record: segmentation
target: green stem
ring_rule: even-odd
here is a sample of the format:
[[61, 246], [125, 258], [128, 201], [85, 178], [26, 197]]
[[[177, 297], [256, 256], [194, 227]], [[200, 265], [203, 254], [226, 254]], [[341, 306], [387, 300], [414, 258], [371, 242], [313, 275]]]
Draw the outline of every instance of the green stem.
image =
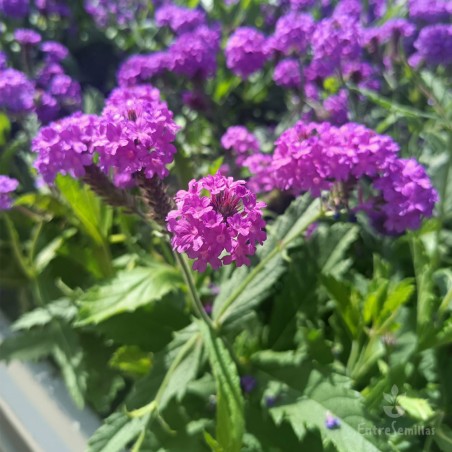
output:
[[17, 262], [23, 272], [29, 279], [33, 279], [35, 275], [33, 270], [27, 262], [25, 257], [24, 257], [20, 248], [19, 239], [17, 231], [15, 228], [13, 223], [6, 213], [3, 217], [5, 221], [7, 228], [8, 233], [10, 237], [12, 249]]
[[207, 324], [209, 328], [215, 330], [215, 327], [211, 319], [207, 314], [198, 295], [192, 275], [189, 267], [184, 256], [174, 251], [174, 255], [181, 268], [183, 275], [190, 293], [192, 300], [192, 304], [193, 310], [197, 316], [203, 320]]
[[29, 253], [29, 262], [33, 262], [36, 251], [38, 241], [43, 228], [44, 223], [41, 221], [37, 225], [33, 235], [32, 241]]

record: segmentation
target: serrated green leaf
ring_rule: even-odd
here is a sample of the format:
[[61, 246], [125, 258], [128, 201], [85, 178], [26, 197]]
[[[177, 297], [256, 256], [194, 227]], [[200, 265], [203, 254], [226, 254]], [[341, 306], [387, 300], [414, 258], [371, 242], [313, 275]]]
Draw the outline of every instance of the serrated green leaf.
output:
[[134, 311], [142, 306], [148, 305], [160, 299], [166, 294], [177, 289], [182, 283], [182, 278], [177, 270], [167, 265], [154, 263], [149, 267], [138, 267], [132, 270], [120, 272], [112, 281], [100, 287], [93, 288], [81, 297], [80, 302], [79, 318], [77, 325], [97, 324], [121, 313]]
[[88, 442], [87, 452], [119, 452], [123, 450], [129, 442], [139, 435], [147, 420], [146, 418], [131, 418], [124, 413], [115, 413], [106, 419], [104, 423], [93, 435]]
[[50, 303], [44, 307], [35, 308], [35, 309], [22, 315], [17, 321], [12, 324], [12, 329], [15, 331], [27, 329], [48, 324], [55, 318], [59, 318], [66, 321], [72, 320], [75, 316], [77, 312], [77, 309], [73, 303], [68, 299], [64, 298]]
[[221, 338], [215, 336], [213, 332], [204, 324], [200, 323], [200, 329], [202, 333], [210, 364], [216, 381], [217, 395], [216, 440], [225, 451], [232, 452], [240, 452], [245, 431], [244, 412], [244, 402], [240, 386], [240, 381], [236, 367], [230, 355]]

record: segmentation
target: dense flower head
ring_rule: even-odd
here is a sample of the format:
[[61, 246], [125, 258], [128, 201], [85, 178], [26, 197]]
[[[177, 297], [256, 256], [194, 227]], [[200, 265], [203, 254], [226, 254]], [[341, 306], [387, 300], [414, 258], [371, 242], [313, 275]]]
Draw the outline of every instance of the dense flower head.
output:
[[298, 60], [294, 59], [284, 59], [275, 66], [273, 75], [273, 79], [277, 85], [286, 88], [300, 88], [302, 83], [301, 70]]
[[247, 185], [252, 192], [259, 193], [263, 193], [272, 191], [276, 185], [273, 177], [272, 160], [272, 156], [258, 152], [247, 157], [241, 164], [242, 167], [247, 168], [251, 175], [247, 182]]
[[277, 186], [285, 190], [291, 190], [297, 193], [308, 191], [317, 196], [324, 190], [329, 190], [335, 181], [347, 182], [356, 180], [364, 176], [372, 177], [385, 168], [395, 157], [399, 149], [397, 144], [389, 137], [380, 135], [364, 126], [352, 123], [348, 123], [340, 127], [333, 126], [329, 123], [307, 123], [300, 121], [293, 127], [284, 132], [277, 140], [272, 165]]
[[49, 16], [58, 15], [56, 16], [66, 17], [70, 15], [71, 11], [69, 7], [69, 2], [66, 0], [35, 0], [35, 5], [39, 12], [44, 15]]
[[85, 9], [93, 18], [96, 24], [101, 28], [105, 28], [111, 23], [119, 25], [122, 27], [130, 25], [142, 12], [147, 10], [148, 6], [146, 0], [85, 0], [84, 5]]
[[451, 20], [452, 16], [452, 3], [448, 0], [409, 0], [409, 16], [414, 20], [433, 24], [440, 22], [447, 22]]
[[363, 43], [366, 45], [379, 45], [384, 44], [392, 40], [396, 40], [414, 35], [416, 29], [414, 25], [407, 20], [402, 18], [395, 18], [387, 21], [382, 25], [377, 27], [373, 27], [364, 31], [363, 38]]
[[332, 17], [341, 17], [346, 16], [351, 19], [355, 21], [359, 21], [362, 15], [363, 9], [361, 0], [339, 0], [333, 12]]
[[289, 12], [289, 13], [281, 17], [277, 22], [274, 34], [269, 38], [266, 44], [267, 51], [271, 53], [278, 52], [288, 55], [293, 53], [300, 54], [304, 52], [308, 46], [314, 27], [314, 22], [311, 16], [308, 14], [293, 12]]
[[17, 188], [19, 184], [17, 180], [4, 175], [0, 175], [0, 210], [6, 210], [10, 209], [12, 204], [10, 194], [12, 192]]
[[266, 61], [267, 57], [265, 48], [266, 46], [266, 39], [263, 33], [251, 27], [241, 27], [236, 29], [234, 33], [229, 38], [225, 50], [227, 67], [235, 74], [246, 79], [253, 73], [261, 69]]
[[379, 74], [375, 67], [368, 63], [364, 61], [355, 60], [357, 61], [345, 62], [342, 68], [342, 75], [346, 81], [350, 81], [358, 86], [373, 90], [378, 90], [380, 86]]
[[14, 32], [14, 39], [22, 45], [28, 45], [32, 46], [37, 44], [41, 42], [42, 39], [40, 34], [30, 29], [16, 29]]
[[194, 180], [190, 181], [188, 191], [182, 190], [176, 194], [176, 200], [177, 208], [169, 213], [167, 219], [168, 230], [173, 234], [172, 245], [177, 252], [187, 254], [189, 258], [195, 259], [193, 266], [194, 270], [204, 271], [209, 263], [214, 269], [235, 262], [237, 266], [250, 265], [249, 257], [255, 254], [257, 244], [262, 244], [267, 237], [264, 231], [265, 223], [262, 217], [262, 210], [265, 204], [256, 200], [256, 196], [247, 187], [243, 180], [235, 181], [231, 178], [217, 174], [204, 177], [198, 181]]
[[37, 89], [35, 95], [35, 107], [36, 113], [39, 119], [42, 124], [47, 124], [57, 118], [60, 112], [60, 106], [56, 98], [41, 89]]
[[430, 65], [447, 64], [452, 63], [452, 25], [441, 25], [434, 25], [423, 28], [414, 44], [417, 51], [416, 57]]
[[69, 54], [68, 48], [58, 42], [52, 41], [47, 41], [42, 43], [40, 47], [42, 52], [45, 54], [49, 61], [54, 62], [59, 62], [65, 59]]
[[85, 173], [84, 167], [92, 163], [93, 142], [97, 134], [97, 130], [98, 116], [83, 114], [78, 112], [41, 128], [32, 142], [32, 150], [38, 154], [37, 158], [34, 165], [43, 178], [48, 183], [53, 183], [57, 174], [69, 174], [75, 177], [82, 177]]
[[0, 71], [0, 108], [14, 114], [18, 114], [30, 112], [33, 108], [33, 97], [35, 91], [33, 85], [22, 72], [12, 69], [7, 69]]
[[217, 65], [216, 57], [219, 50], [220, 40], [220, 30], [216, 27], [209, 27], [204, 25], [199, 27], [194, 31], [181, 34], [168, 49], [168, 53], [170, 70], [177, 74], [184, 75], [191, 78], [199, 78], [203, 79], [211, 76], [215, 73]]
[[206, 22], [206, 16], [204, 12], [200, 10], [187, 8], [185, 7], [168, 4], [161, 7], [155, 12], [155, 17], [157, 25], [162, 26], [167, 26], [174, 32], [178, 34], [188, 32], [193, 30]]
[[129, 86], [147, 81], [153, 77], [162, 73], [169, 68], [169, 55], [165, 52], [155, 52], [155, 53], [144, 55], [133, 55], [123, 62], [119, 69], [117, 76], [118, 82], [120, 86]]
[[114, 89], [106, 100], [105, 109], [104, 111], [112, 108], [117, 109], [125, 106], [128, 108], [133, 108], [134, 102], [138, 99], [142, 101], [153, 102], [160, 102], [160, 91], [150, 84], [145, 84], [141, 85], [136, 85], [132, 87], [120, 87]]
[[303, 10], [308, 8], [314, 5], [316, 0], [290, 0], [290, 5], [291, 9], [296, 10]]
[[[93, 146], [99, 154], [99, 166], [107, 173], [112, 169], [117, 176], [116, 182], [121, 181], [122, 185], [131, 180], [134, 174], [142, 171], [147, 178], [151, 178], [156, 175], [163, 179], [168, 173], [166, 165], [172, 162], [176, 151], [173, 143], [178, 128], [173, 119], [173, 115], [165, 103], [158, 99], [152, 88], [135, 87], [131, 88], [119, 88], [112, 93], [112, 98], [108, 99], [99, 122], [99, 132]], [[128, 98], [126, 102], [117, 102], [122, 98]]]
[[387, 233], [402, 233], [408, 229], [414, 230], [419, 228], [423, 218], [431, 217], [435, 204], [438, 200], [438, 195], [424, 169], [414, 158], [409, 159], [398, 159], [392, 162], [381, 176], [374, 181], [373, 187], [381, 192], [381, 198], [376, 200], [373, 206], [373, 210], [382, 216], [382, 226]]
[[230, 126], [221, 139], [221, 144], [224, 149], [229, 149], [233, 150], [237, 157], [237, 161], [239, 164], [249, 155], [259, 151], [260, 145], [258, 140], [255, 135], [250, 132], [245, 126]]
[[313, 59], [311, 63], [311, 79], [318, 77], [323, 78], [333, 74], [335, 70], [339, 69], [343, 63], [359, 59], [361, 51], [360, 42], [361, 28], [355, 20], [346, 16], [340, 16], [324, 19], [318, 23], [312, 37], [312, 43]]
[[18, 19], [23, 18], [28, 15], [29, 9], [29, 0], [0, 0], [0, 14], [9, 17]]

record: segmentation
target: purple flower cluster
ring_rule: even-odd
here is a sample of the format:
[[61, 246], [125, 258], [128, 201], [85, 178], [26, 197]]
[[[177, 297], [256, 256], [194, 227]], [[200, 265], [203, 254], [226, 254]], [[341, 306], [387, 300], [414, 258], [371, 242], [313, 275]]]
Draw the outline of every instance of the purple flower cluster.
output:
[[452, 17], [452, 3], [448, 0], [409, 0], [409, 14], [411, 19], [421, 22], [428, 23], [449, 22]]
[[328, 116], [328, 121], [335, 125], [340, 125], [345, 124], [348, 120], [348, 96], [346, 90], [342, 89], [335, 95], [329, 97], [324, 100], [323, 106]]
[[169, 59], [166, 52], [157, 52], [147, 55], [133, 55], [126, 60], [120, 67], [117, 75], [119, 86], [130, 86], [148, 81], [153, 77], [160, 74], [169, 69]]
[[177, 208], [169, 213], [167, 219], [168, 230], [173, 234], [172, 245], [177, 252], [187, 254], [189, 258], [194, 259], [193, 269], [203, 272], [209, 263], [214, 269], [235, 262], [237, 266], [250, 265], [249, 257], [255, 253], [257, 244], [262, 244], [266, 238], [266, 234], [263, 229], [265, 225], [262, 215], [262, 209], [266, 204], [256, 201], [256, 196], [247, 188], [244, 181], [237, 181], [218, 174], [205, 177], [198, 181], [194, 180], [190, 181], [188, 191], [182, 190], [177, 193], [176, 198]]
[[293, 53], [300, 54], [304, 52], [308, 46], [311, 37], [314, 29], [314, 23], [312, 17], [308, 14], [290, 12], [280, 18], [277, 22], [274, 34], [268, 39], [267, 48], [269, 53], [279, 52], [285, 55], [289, 55]]
[[14, 33], [14, 37], [16, 41], [20, 44], [24, 46], [34, 46], [40, 43], [42, 39], [39, 33], [35, 32], [34, 30], [28, 29], [17, 29]]
[[199, 26], [206, 22], [206, 16], [204, 12], [200, 10], [194, 9], [168, 4], [163, 6], [156, 11], [155, 18], [157, 25], [162, 26], [167, 26], [174, 32], [178, 34], [192, 31]]
[[203, 25], [190, 32], [184, 33], [179, 36], [170, 47], [167, 52], [169, 63], [169, 68], [172, 72], [192, 78], [197, 78], [204, 79], [214, 74], [217, 66], [216, 57], [219, 50], [220, 40], [220, 30], [215, 27], [210, 28], [207, 26]]
[[266, 46], [266, 39], [263, 33], [251, 27], [241, 27], [236, 29], [234, 33], [229, 37], [225, 51], [227, 67], [235, 74], [245, 79], [255, 72], [262, 68], [267, 59]]
[[414, 44], [417, 51], [410, 59], [410, 64], [416, 65], [417, 62], [424, 61], [430, 65], [437, 65], [442, 64], [446, 65], [452, 63], [452, 25], [440, 25], [433, 25], [423, 28]]
[[57, 42], [53, 41], [47, 41], [42, 43], [40, 47], [42, 52], [46, 55], [47, 62], [53, 62], [57, 63], [65, 59], [69, 54], [68, 49], [63, 45]]
[[374, 209], [378, 214], [382, 216], [384, 229], [389, 232], [398, 234], [403, 233], [406, 229], [410, 229], [414, 230], [420, 228], [422, 218], [431, 217], [433, 212], [434, 205], [439, 200], [438, 195], [424, 169], [414, 158], [409, 159], [398, 159], [391, 162], [387, 169], [379, 178], [375, 179], [373, 184], [374, 188], [380, 191], [380, 197], [374, 201]]
[[46, 183], [52, 183], [58, 173], [65, 174], [69, 174], [75, 177], [82, 177], [85, 173], [84, 167], [91, 164], [92, 160], [93, 146], [94, 139], [97, 137], [98, 124], [98, 118], [93, 115], [87, 115], [81, 113], [77, 113], [52, 123], [40, 129], [37, 135], [33, 140], [32, 145], [32, 150], [39, 154], [34, 165]]
[[34, 89], [33, 85], [22, 72], [12, 69], [0, 70], [0, 108], [5, 110], [10, 113], [15, 114], [20, 114], [27, 113], [33, 110], [33, 103]]
[[318, 23], [312, 37], [312, 46], [313, 58], [309, 69], [310, 79], [314, 80], [319, 77], [324, 78], [333, 74], [336, 70], [340, 69], [345, 62], [358, 60], [361, 54], [360, 38], [361, 34], [361, 26], [352, 18], [345, 15], [324, 19]]
[[28, 15], [29, 9], [29, 0], [0, 0], [0, 14], [10, 18], [19, 19], [23, 18]]
[[349, 191], [365, 180], [371, 180], [373, 188], [380, 192], [368, 202], [359, 204], [356, 209], [368, 212], [373, 220], [378, 217], [386, 233], [400, 233], [408, 229], [418, 229], [423, 218], [431, 216], [438, 196], [424, 170], [414, 159], [406, 160], [397, 158], [399, 147], [391, 138], [381, 135], [361, 125], [348, 123], [340, 127], [335, 127], [328, 123], [308, 123], [300, 122], [282, 134], [276, 142], [276, 147], [271, 166], [275, 184], [280, 188], [298, 193], [309, 191], [315, 196], [319, 196], [324, 191], [330, 191], [340, 182]]
[[10, 209], [12, 204], [10, 194], [12, 192], [17, 188], [19, 184], [17, 180], [4, 175], [0, 175], [0, 210], [6, 210]]
[[230, 126], [220, 140], [223, 148], [232, 150], [235, 154], [237, 163], [241, 165], [246, 157], [259, 151], [260, 145], [256, 137], [243, 126]]
[[124, 27], [128, 27], [133, 21], [137, 19], [139, 15], [145, 13], [148, 9], [148, 3], [144, 0], [85, 0], [84, 5], [85, 9], [93, 18], [96, 24], [101, 28], [105, 28], [110, 24], [115, 24]]
[[298, 60], [294, 59], [284, 59], [275, 66], [273, 75], [273, 79], [277, 85], [286, 88], [290, 88], [297, 89], [301, 88], [302, 83], [301, 68]]
[[119, 186], [127, 185], [135, 173], [142, 171], [147, 178], [157, 175], [162, 178], [168, 174], [165, 165], [172, 162], [176, 150], [172, 143], [178, 128], [173, 120], [173, 116], [165, 103], [161, 101], [158, 90], [149, 85], [130, 88], [118, 88], [112, 92], [100, 117], [93, 115], [75, 114], [42, 128], [34, 140], [32, 148], [38, 155], [35, 165], [46, 182], [53, 183], [57, 173], [70, 174], [76, 177], [82, 177], [85, 173], [84, 167], [93, 163], [93, 154], [97, 152], [98, 158], [97, 163], [106, 174], [113, 174], [115, 183]]

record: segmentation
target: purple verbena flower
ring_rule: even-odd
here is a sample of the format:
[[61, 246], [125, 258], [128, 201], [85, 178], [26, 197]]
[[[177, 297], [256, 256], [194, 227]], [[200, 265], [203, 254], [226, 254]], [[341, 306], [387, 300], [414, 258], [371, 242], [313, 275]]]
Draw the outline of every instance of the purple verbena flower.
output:
[[156, 23], [160, 26], [167, 26], [174, 32], [178, 34], [192, 31], [199, 26], [206, 23], [206, 16], [204, 12], [198, 9], [192, 9], [180, 6], [170, 4], [166, 4], [158, 9], [155, 14]]
[[29, 0], [0, 0], [0, 14], [10, 18], [19, 19], [23, 18], [28, 15], [29, 9]]
[[437, 65], [442, 64], [446, 65], [452, 63], [452, 25], [444, 25], [434, 25], [423, 28], [414, 44], [417, 51], [418, 58], [425, 61], [428, 65]]
[[256, 244], [262, 244], [266, 238], [266, 234], [263, 229], [265, 225], [262, 215], [262, 209], [266, 204], [256, 201], [256, 196], [247, 189], [244, 181], [235, 181], [231, 178], [217, 174], [212, 176], [207, 176], [198, 181], [194, 180], [190, 181], [188, 191], [182, 190], [177, 193], [176, 198], [177, 208], [169, 213], [167, 219], [168, 230], [173, 234], [172, 245], [177, 252], [187, 254], [189, 258], [194, 259], [193, 269], [203, 272], [209, 263], [213, 269], [235, 262], [237, 266], [250, 265], [249, 256], [256, 253]]
[[330, 430], [336, 429], [340, 427], [340, 423], [339, 419], [335, 417], [328, 411], [327, 410], [325, 422], [325, 427]]
[[295, 59], [284, 59], [275, 66], [273, 75], [273, 79], [277, 85], [286, 88], [290, 88], [297, 89], [301, 88], [302, 81], [300, 63]]
[[[173, 143], [178, 128], [173, 119], [173, 115], [165, 103], [155, 97], [155, 92], [138, 87], [133, 88], [119, 88], [112, 93], [113, 99], [107, 99], [105, 108], [99, 121], [99, 132], [94, 143], [95, 148], [99, 155], [99, 166], [107, 173], [112, 169], [117, 175], [116, 182], [120, 180], [124, 184], [132, 178], [135, 173], [142, 171], [147, 178], [151, 178], [155, 175], [161, 178], [167, 176], [168, 172], [166, 165], [172, 162], [176, 149]], [[130, 97], [125, 103], [119, 103], [117, 99]]]
[[277, 22], [274, 34], [269, 38], [266, 47], [267, 51], [271, 53], [279, 52], [285, 55], [289, 55], [293, 53], [298, 54], [302, 54], [307, 48], [314, 29], [314, 22], [311, 16], [308, 14], [291, 12], [281, 17]]
[[58, 42], [52, 41], [46, 41], [41, 44], [41, 51], [46, 54], [46, 56], [50, 62], [59, 62], [65, 59], [69, 54], [68, 48]]
[[273, 177], [272, 160], [272, 156], [268, 154], [264, 154], [258, 152], [246, 158], [241, 164], [242, 167], [247, 168], [251, 175], [251, 176], [247, 182], [247, 186], [255, 193], [263, 193], [272, 191], [276, 185]]
[[52, 16], [57, 15], [55, 16], [65, 17], [69, 16], [71, 12], [67, 0], [35, 0], [35, 5], [38, 10], [42, 14], [46, 16]]
[[161, 74], [170, 67], [169, 56], [166, 52], [157, 52], [147, 55], [133, 55], [123, 62], [119, 69], [117, 76], [118, 82], [120, 86], [130, 86], [148, 81], [153, 77]]
[[221, 139], [221, 144], [224, 149], [231, 149], [235, 154], [237, 158], [237, 163], [241, 164], [245, 158], [249, 155], [259, 151], [259, 142], [256, 137], [243, 126], [230, 126]]
[[251, 375], [243, 375], [245, 376], [240, 377], [240, 382], [243, 392], [248, 393], [252, 392], [255, 388], [257, 384], [257, 381], [255, 377]]
[[402, 233], [409, 229], [414, 230], [419, 228], [423, 218], [427, 218], [432, 216], [435, 203], [438, 201], [439, 197], [424, 169], [414, 158], [409, 159], [398, 159], [391, 163], [383, 174], [375, 179], [373, 183], [374, 188], [380, 191], [381, 195], [381, 199], [376, 201], [373, 208], [376, 212], [380, 212], [384, 219], [383, 226], [385, 230], [390, 233]]
[[18, 187], [19, 183], [16, 179], [4, 175], [0, 175], [0, 211], [10, 209], [12, 205], [10, 194], [12, 192]]
[[259, 31], [251, 27], [242, 27], [236, 29], [234, 33], [229, 37], [225, 51], [227, 67], [235, 74], [245, 79], [249, 77], [253, 73], [261, 69], [266, 61], [267, 57], [265, 49], [266, 39], [264, 35]]
[[345, 124], [348, 120], [348, 96], [346, 90], [342, 89], [337, 94], [330, 96], [324, 100], [323, 106], [327, 113], [329, 122], [335, 125], [340, 125]]
[[110, 24], [122, 27], [128, 27], [142, 14], [148, 10], [148, 2], [145, 0], [85, 0], [84, 3], [85, 10], [91, 15], [98, 27], [105, 28]]
[[448, 0], [409, 0], [409, 17], [417, 21], [434, 24], [441, 22], [450, 22], [452, 15], [452, 3]]
[[191, 78], [197, 78], [204, 79], [211, 76], [215, 73], [217, 65], [216, 57], [219, 50], [220, 40], [220, 32], [218, 28], [210, 28], [204, 25], [199, 27], [194, 31], [181, 34], [168, 49], [168, 53], [170, 70], [177, 74], [184, 75]]
[[19, 44], [24, 45], [33, 46], [41, 42], [42, 39], [40, 34], [30, 29], [16, 29], [14, 32], [14, 37], [17, 42], [19, 42]]
[[33, 85], [22, 72], [12, 69], [6, 69], [1, 71], [0, 72], [0, 108], [5, 110], [13, 114], [20, 114], [30, 112], [33, 108], [33, 103], [34, 89]]
[[92, 163], [93, 144], [94, 140], [97, 136], [97, 129], [98, 117], [93, 115], [87, 115], [79, 112], [41, 128], [32, 142], [32, 150], [38, 154], [34, 166], [42, 176], [47, 183], [53, 183], [57, 173], [65, 174], [69, 174], [75, 177], [82, 177], [85, 173], [84, 167]]

